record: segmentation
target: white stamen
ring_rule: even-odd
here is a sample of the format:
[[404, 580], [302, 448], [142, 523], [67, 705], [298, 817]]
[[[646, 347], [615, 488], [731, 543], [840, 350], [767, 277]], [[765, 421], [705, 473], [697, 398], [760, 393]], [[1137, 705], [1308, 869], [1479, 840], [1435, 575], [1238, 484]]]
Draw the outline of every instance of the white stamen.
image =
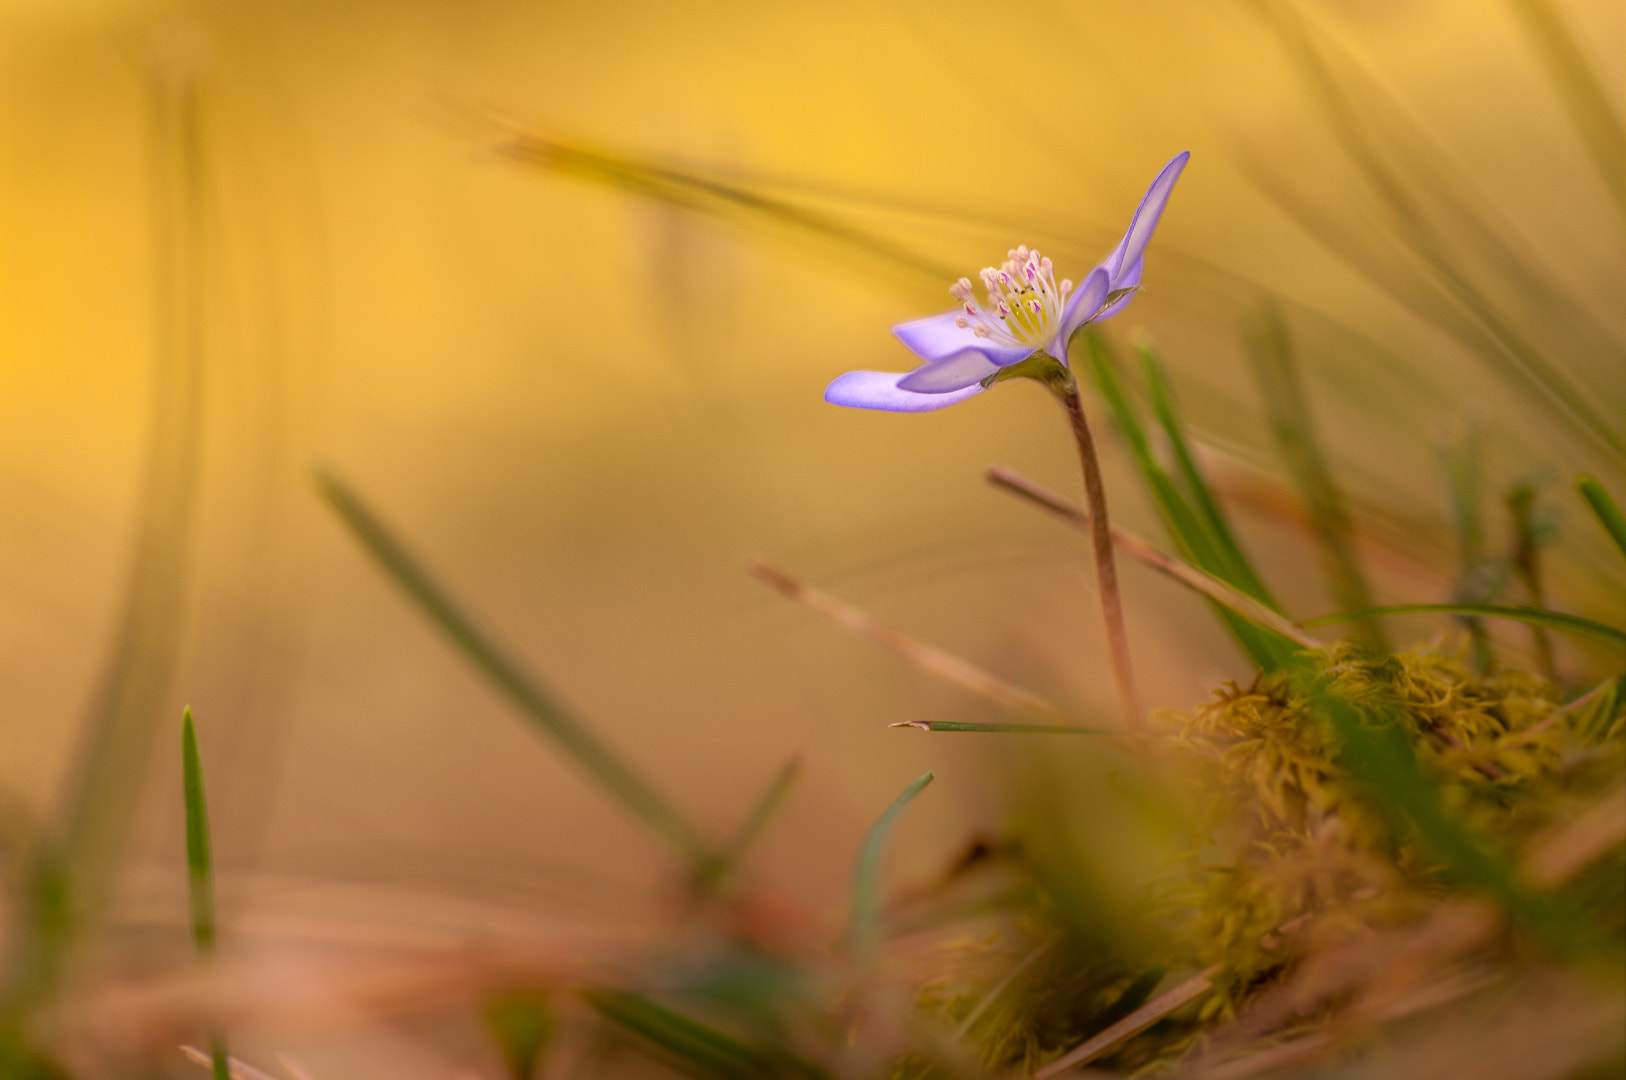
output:
[[1060, 321], [1066, 298], [1074, 286], [1066, 279], [1058, 286], [1053, 275], [1053, 262], [1036, 251], [1022, 245], [1007, 252], [1008, 258], [1001, 266], [984, 268], [980, 274], [986, 299], [979, 304], [972, 291], [970, 279], [962, 278], [949, 290], [962, 303], [964, 315], [956, 317], [955, 324], [962, 329], [969, 327], [976, 336], [1009, 347], [1043, 348], [1049, 346]]

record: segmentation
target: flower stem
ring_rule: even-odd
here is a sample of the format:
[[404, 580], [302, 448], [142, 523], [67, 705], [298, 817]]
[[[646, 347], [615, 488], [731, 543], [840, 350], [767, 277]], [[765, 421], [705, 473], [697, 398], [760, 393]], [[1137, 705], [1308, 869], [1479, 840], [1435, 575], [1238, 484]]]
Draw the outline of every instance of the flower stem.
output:
[[1140, 730], [1142, 716], [1135, 684], [1117, 577], [1114, 550], [1102, 476], [1094, 444], [1075, 381], [1069, 377], [1065, 383], [1051, 386], [1067, 413], [1079, 453], [1088, 508], [1095, 567], [1114, 681], [1127, 729]]

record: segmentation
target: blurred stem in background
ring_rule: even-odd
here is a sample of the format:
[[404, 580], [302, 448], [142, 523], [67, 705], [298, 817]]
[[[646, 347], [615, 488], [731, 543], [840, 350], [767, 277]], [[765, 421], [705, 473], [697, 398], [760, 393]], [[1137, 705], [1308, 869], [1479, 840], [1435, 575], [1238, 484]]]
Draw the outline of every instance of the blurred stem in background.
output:
[[[1506, 567], [1501, 561], [1486, 557], [1481, 508], [1480, 418], [1473, 416], [1459, 416], [1442, 425], [1436, 435], [1436, 448], [1444, 475], [1458, 547], [1459, 571], [1452, 598], [1455, 602], [1473, 604], [1491, 602], [1506, 581]], [[1476, 674], [1483, 676], [1491, 670], [1494, 660], [1489, 636], [1479, 618], [1464, 615], [1461, 621], [1469, 636], [1472, 667]]]
[[[1626, 128], [1612, 103], [1610, 96], [1551, 0], [1507, 0], [1576, 129], [1618, 211], [1626, 221]], [[1618, 106], [1620, 99], [1617, 87], [1613, 99]]]
[[[1626, 355], [1626, 345], [1534, 257], [1480, 189], [1475, 177], [1460, 168], [1432, 135], [1301, 4], [1286, 0], [1256, 0], [1256, 5], [1320, 106], [1348, 161], [1350, 175], [1372, 199], [1380, 229], [1351, 230], [1329, 216], [1293, 181], [1266, 177], [1253, 162], [1254, 178], [1303, 224], [1400, 303], [1450, 333], [1478, 355], [1488, 369], [1547, 411], [1555, 432], [1577, 435], [1583, 445], [1618, 465], [1626, 463], [1626, 437], [1609, 416], [1621, 399], [1612, 374]], [[1410, 257], [1394, 259], [1396, 248]]]
[[[1361, 610], [1375, 606], [1372, 594], [1360, 564], [1353, 523], [1323, 451], [1286, 323], [1277, 304], [1266, 300], [1244, 321], [1244, 338], [1264, 402], [1266, 416], [1279, 453], [1304, 507], [1333, 602], [1341, 610]], [[1355, 636], [1369, 647], [1386, 652], [1391, 647], [1381, 628], [1375, 622], [1361, 622], [1354, 625]]]
[[137, 513], [132, 557], [110, 652], [102, 668], [63, 795], [55, 829], [39, 837], [22, 902], [13, 911], [0, 990], [0, 1018], [17, 1022], [50, 990], [71, 938], [106, 897], [141, 792], [172, 688], [183, 634], [202, 449], [204, 238], [204, 190], [200, 95], [204, 69], [204, 44], [187, 25], [168, 25], [155, 34], [149, 56], [154, 274], [154, 382], [143, 486]]
[[[1536, 509], [1536, 489], [1534, 484], [1516, 484], [1507, 494], [1506, 503], [1512, 522], [1514, 533], [1511, 564], [1525, 590], [1527, 603], [1536, 608], [1547, 607], [1540, 571], [1540, 549], [1552, 534], [1552, 526]], [[1560, 681], [1550, 637], [1542, 626], [1532, 625], [1531, 632], [1540, 672], [1554, 684]]]

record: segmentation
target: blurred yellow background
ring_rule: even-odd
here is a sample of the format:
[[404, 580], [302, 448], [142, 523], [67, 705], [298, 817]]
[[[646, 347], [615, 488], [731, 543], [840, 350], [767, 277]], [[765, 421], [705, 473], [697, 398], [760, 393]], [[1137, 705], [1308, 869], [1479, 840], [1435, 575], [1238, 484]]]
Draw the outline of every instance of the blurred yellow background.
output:
[[[1037, 389], [1016, 384], [939, 414], [900, 417], [824, 405], [822, 387], [843, 370], [911, 366], [889, 326], [946, 307], [949, 282], [768, 221], [688, 212], [514, 161], [498, 151], [510, 127], [717, 177], [814, 208], [963, 274], [1036, 243], [1075, 281], [1113, 245], [1148, 180], [1179, 149], [1194, 154], [1147, 259], [1146, 291], [1109, 329], [1156, 340], [1252, 550], [1296, 617], [1333, 611], [1303, 526], [1269, 508], [1287, 497], [1237, 326], [1267, 296], [1290, 312], [1313, 405], [1363, 534], [1380, 601], [1445, 600], [1456, 564], [1431, 426], [1462, 415], [1484, 426], [1489, 505], [1512, 479], [1537, 476], [1562, 503], [1573, 471], [1594, 470], [1620, 498], [1620, 461], [1484, 363], [1382, 229], [1384, 211], [1282, 27], [1301, 26], [1365, 89], [1392, 153], [1421, 138], [1440, 204], [1468, 208], [1581, 316], [1538, 302], [1510, 271], [1485, 285], [1620, 433], [1626, 272], [1620, 215], [1513, 5], [1476, 0], [969, 4], [956, 2], [152, 4], [5, 0], [0, 22], [0, 795], [13, 836], [57, 814], [123, 631], [174, 635], [151, 735], [118, 764], [140, 779], [118, 909], [137, 925], [181, 926], [180, 809], [171, 720], [192, 704], [209, 768], [226, 940], [348, 939], [429, 950], [500, 944], [524, 919], [633, 920], [659, 899], [665, 856], [514, 715], [396, 592], [313, 496], [308, 469], [324, 461], [348, 478], [507, 644], [703, 823], [726, 832], [784, 760], [801, 755], [804, 778], [757, 860], [762, 877], [815, 913], [836, 912], [858, 834], [906, 781], [932, 767], [940, 782], [899, 835], [897, 873], [929, 874], [974, 830], [997, 828], [1026, 748], [889, 730], [891, 722], [989, 712], [747, 579], [745, 559], [760, 554], [905, 629], [1095, 717], [1113, 711], [1085, 542], [981, 483], [997, 461], [1073, 494], [1075, 465], [1062, 417]], [[1148, 703], [1183, 708], [1248, 668], [1199, 602], [1134, 565], [1124, 569], [1132, 637]], [[1553, 607], [1617, 619], [1623, 590], [1573, 498], [1549, 560]], [[1562, 0], [1559, 11], [1618, 111], [1626, 78], [1626, 19], [1618, 2]], [[1125, 455], [1097, 416], [1116, 515], [1139, 532], [1162, 535]], [[175, 208], [176, 111], [196, 101], [196, 188]], [[156, 593], [131, 592], [142, 542], [170, 545]], [[1442, 217], [1451, 258], [1483, 271], [1480, 249]], [[161, 286], [177, 265], [197, 270], [195, 306]], [[172, 399], [196, 385], [195, 447]], [[392, 1075], [430, 1075], [386, 1045]], [[1423, 638], [1438, 623], [1396, 623], [1397, 638]], [[197, 331], [197, 382], [178, 359]], [[132, 595], [166, 614], [143, 624]]]

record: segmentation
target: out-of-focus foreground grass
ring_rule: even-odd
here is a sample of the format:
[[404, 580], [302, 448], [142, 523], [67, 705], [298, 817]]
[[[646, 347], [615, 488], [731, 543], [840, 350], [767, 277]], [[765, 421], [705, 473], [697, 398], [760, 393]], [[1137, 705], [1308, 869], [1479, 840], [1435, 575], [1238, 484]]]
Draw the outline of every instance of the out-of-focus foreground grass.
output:
[[[1194, 154], [1149, 256], [1146, 291], [1109, 331], [1154, 339], [1246, 542], [1296, 618], [1347, 608], [1280, 454], [1258, 360], [1262, 327], [1284, 326], [1378, 603], [1463, 596], [1463, 529], [1451, 506], [1477, 469], [1484, 553], [1512, 544], [1505, 492], [1527, 482], [1558, 529], [1543, 555], [1547, 605], [1618, 623], [1623, 577], [1568, 485], [1583, 470], [1622, 494], [1626, 259], [1617, 138], [1626, 33], [1618, 3], [1046, 2], [1009, 10], [962, 3], [678, 4], [5, 3], [0, 24], [0, 818], [14, 882], [41, 831], [71, 836], [97, 904], [73, 973], [85, 996], [68, 1027], [89, 1058], [135, 1054], [177, 1041], [152, 1026], [186, 943], [179, 768], [167, 748], [183, 702], [195, 709], [209, 773], [222, 946], [233, 1009], [263, 1046], [298, 1046], [329, 1075], [443, 1076], [466, 1058], [461, 1004], [493, 967], [584, 964], [637, 940], [672, 895], [664, 854], [525, 727], [392, 589], [312, 495], [309, 467], [326, 460], [357, 485], [517, 653], [707, 828], [726, 834], [785, 759], [799, 754], [803, 776], [753, 871], [808, 918], [836, 917], [860, 834], [911, 777], [937, 770], [934, 810], [902, 821], [894, 856], [900, 880], [935, 874], [973, 832], [999, 829], [1034, 748], [1007, 740], [932, 741], [888, 723], [983, 716], [988, 709], [791, 606], [744, 575], [746, 557], [763, 553], [884, 618], [1093, 718], [1114, 715], [1086, 548], [1074, 534], [987, 489], [978, 474], [997, 460], [1067, 492], [1076, 488], [1065, 428], [1038, 390], [1015, 386], [938, 415], [893, 417], [825, 406], [821, 388], [843, 370], [908, 366], [888, 326], [945, 307], [947, 284], [1027, 242], [1079, 276], [1110, 248], [1151, 173], [1180, 148]], [[1185, 707], [1252, 669], [1196, 599], [1132, 566], [1125, 569], [1131, 633], [1150, 705]], [[512, 150], [516, 133], [690, 172], [798, 208], [790, 217], [722, 199], [679, 206]], [[1119, 521], [1156, 534], [1157, 515], [1103, 423], [1108, 484]], [[1558, 640], [1554, 664], [1570, 680], [1618, 666], [1600, 648]], [[1555, 10], [1608, 110], [1600, 116], [1538, 15]], [[1387, 624], [1397, 642], [1425, 638], [1449, 624], [1417, 618]], [[1539, 660], [1519, 627], [1494, 633], [1510, 655]]]

